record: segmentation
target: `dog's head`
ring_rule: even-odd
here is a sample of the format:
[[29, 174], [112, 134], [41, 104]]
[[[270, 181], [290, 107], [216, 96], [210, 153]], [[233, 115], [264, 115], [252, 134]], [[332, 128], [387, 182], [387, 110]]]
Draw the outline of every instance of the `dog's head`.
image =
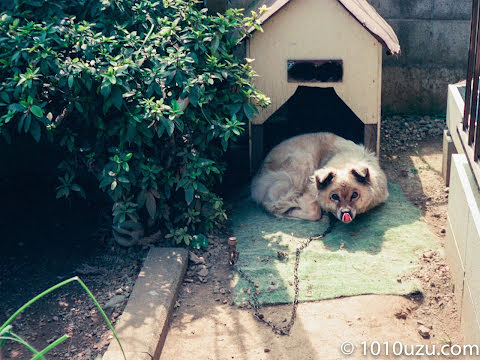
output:
[[318, 192], [317, 197], [322, 209], [330, 212], [335, 215], [338, 219], [345, 223], [351, 222], [357, 214], [363, 212], [371, 201], [372, 192], [370, 190], [371, 183], [369, 166], [359, 166], [357, 167], [351, 167], [343, 169], [327, 168], [318, 169], [314, 173], [312, 178]]

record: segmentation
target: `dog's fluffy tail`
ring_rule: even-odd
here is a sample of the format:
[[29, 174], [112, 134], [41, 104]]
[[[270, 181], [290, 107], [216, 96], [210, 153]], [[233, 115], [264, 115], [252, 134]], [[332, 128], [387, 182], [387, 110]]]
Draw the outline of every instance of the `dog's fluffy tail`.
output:
[[299, 195], [293, 180], [287, 172], [282, 170], [273, 171], [269, 170], [264, 170], [254, 178], [252, 182], [251, 191], [252, 198], [258, 203], [263, 205], [270, 212], [277, 216], [283, 216], [290, 210], [297, 207], [296, 199], [297, 199]]

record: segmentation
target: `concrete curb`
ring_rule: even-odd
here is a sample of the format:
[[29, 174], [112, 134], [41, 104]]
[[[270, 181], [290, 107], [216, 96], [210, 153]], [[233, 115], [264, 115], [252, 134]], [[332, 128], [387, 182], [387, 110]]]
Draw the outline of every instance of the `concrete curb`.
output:
[[[115, 327], [117, 333], [128, 360], [158, 360], [160, 355], [168, 329], [169, 322], [179, 287], [181, 285], [188, 261], [188, 250], [179, 248], [152, 248], [148, 254], [124, 311]], [[122, 352], [114, 337], [104, 355], [102, 360], [123, 360]]]

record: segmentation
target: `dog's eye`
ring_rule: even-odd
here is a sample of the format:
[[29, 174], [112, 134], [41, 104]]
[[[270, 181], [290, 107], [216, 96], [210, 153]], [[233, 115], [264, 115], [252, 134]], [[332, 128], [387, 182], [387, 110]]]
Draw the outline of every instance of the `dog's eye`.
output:
[[358, 193], [357, 192], [353, 192], [351, 198], [352, 199], [354, 199], [358, 197]]
[[341, 200], [340, 199], [339, 195], [334, 193], [334, 194], [331, 195], [331, 199], [337, 201]]

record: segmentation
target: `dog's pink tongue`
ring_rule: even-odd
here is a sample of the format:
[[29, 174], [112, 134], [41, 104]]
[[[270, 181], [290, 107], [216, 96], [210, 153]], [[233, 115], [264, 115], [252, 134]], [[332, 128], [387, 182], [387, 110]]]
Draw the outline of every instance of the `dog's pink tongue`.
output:
[[345, 223], [348, 223], [352, 221], [352, 219], [349, 213], [344, 213], [342, 217], [342, 221]]

